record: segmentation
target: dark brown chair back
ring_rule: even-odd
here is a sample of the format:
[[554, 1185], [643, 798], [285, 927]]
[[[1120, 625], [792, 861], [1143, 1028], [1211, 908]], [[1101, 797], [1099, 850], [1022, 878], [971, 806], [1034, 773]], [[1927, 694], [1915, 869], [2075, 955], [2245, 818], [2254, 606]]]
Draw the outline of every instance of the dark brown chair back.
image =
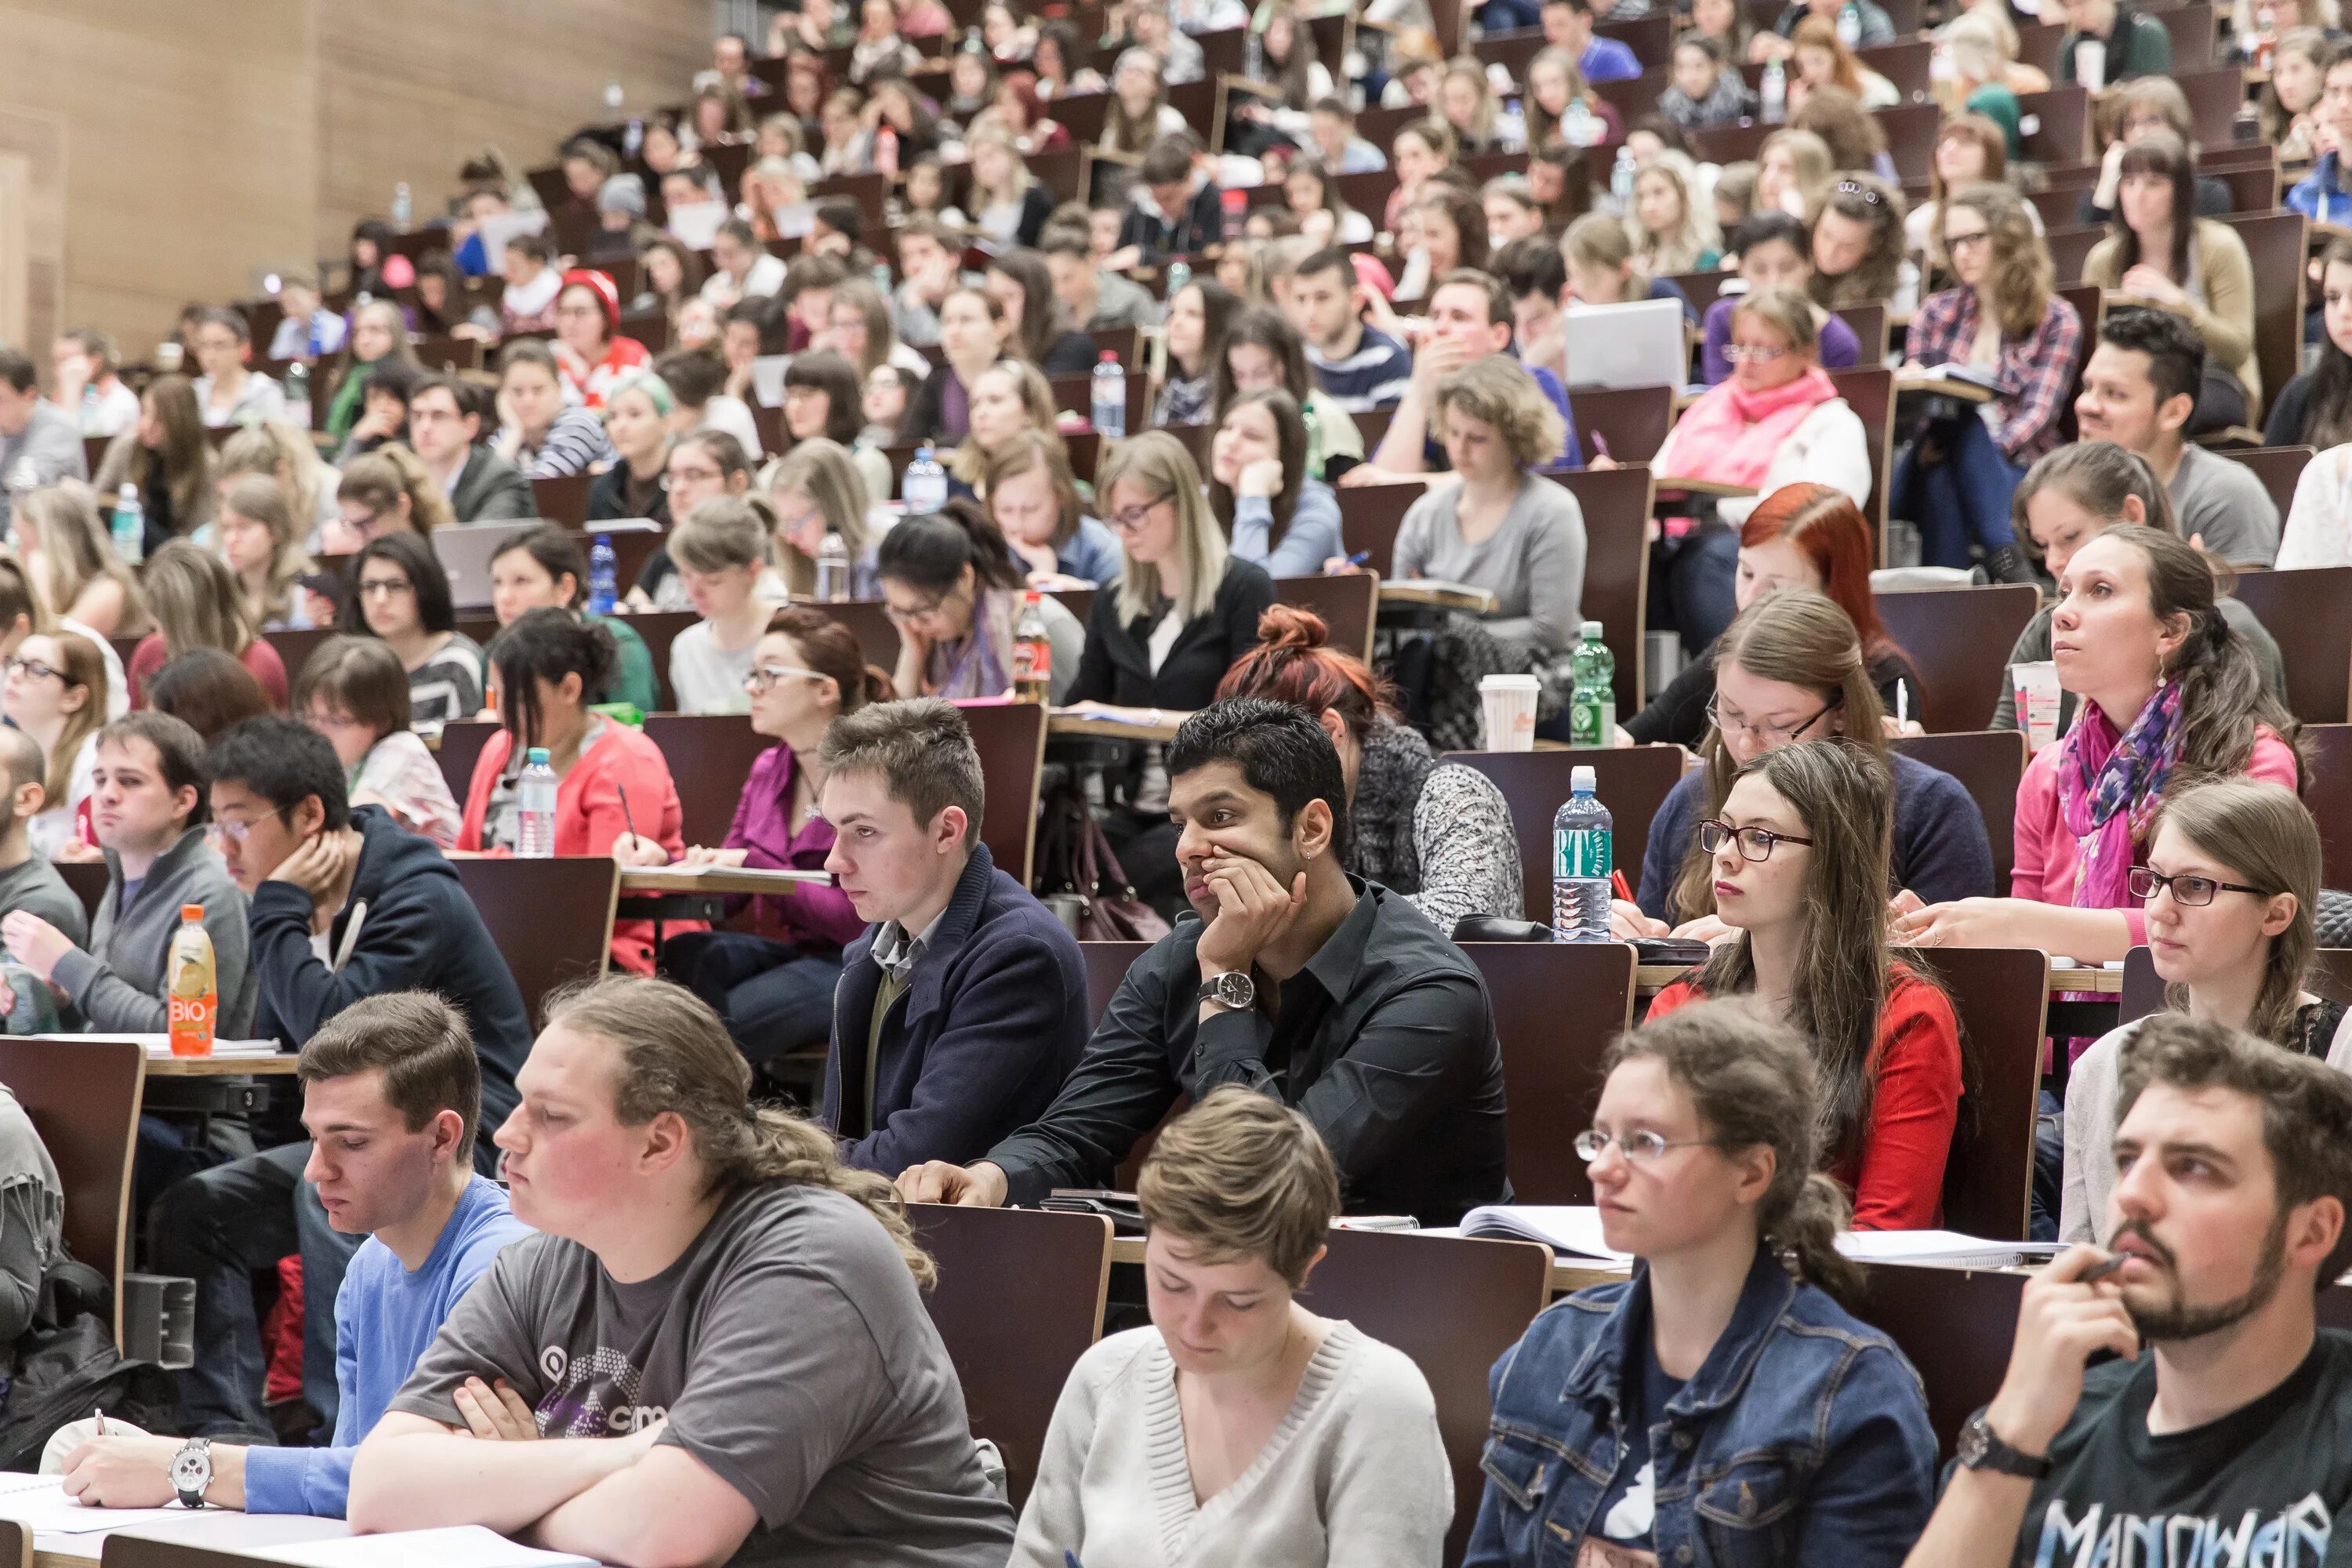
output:
[[1622, 464], [1651, 462], [1674, 422], [1674, 386], [1580, 390], [1569, 393], [1571, 413], [1588, 460], [1601, 453], [1596, 437], [1606, 443], [1608, 454]]
[[996, 701], [959, 702], [970, 727], [987, 787], [979, 837], [988, 847], [997, 868], [1026, 887], [1030, 884], [1045, 747], [1046, 710], [1039, 704]]
[[2252, 610], [2279, 645], [2287, 687], [2288, 704], [2294, 716], [2307, 724], [2330, 725], [2345, 722], [2352, 698], [2352, 616], [2345, 612], [2352, 603], [2352, 565], [2285, 571], [2243, 571], [2238, 576], [2233, 594]]
[[461, 811], [466, 803], [477, 764], [489, 738], [501, 728], [495, 721], [453, 721], [444, 724], [436, 743], [436, 760]]
[[1891, 741], [1891, 749], [1955, 777], [1969, 792], [1983, 817], [1993, 857], [1996, 895], [2007, 894], [2014, 861], [2015, 799], [2028, 757], [2023, 735], [2016, 731], [1946, 731]]
[[1365, 570], [1386, 577], [1391, 573], [1394, 542], [1404, 514], [1427, 489], [1426, 481], [1418, 480], [1340, 489], [1336, 491], [1341, 510], [1343, 540], [1349, 553], [1366, 552]]
[[1612, 470], [1585, 470], [1555, 476], [1577, 498], [1582, 511], [1586, 540], [1586, 563], [1580, 605], [1583, 617], [1601, 623], [1603, 641], [1614, 658], [1614, 690], [1618, 713], [1629, 716], [1640, 709], [1646, 622], [1647, 530], [1653, 498], [1653, 476], [1647, 465], [1633, 464]]
[[848, 601], [814, 605], [852, 632], [867, 663], [887, 673], [894, 672], [901, 643], [882, 601]]
[[[2307, 220], [2298, 212], [2283, 212], [2229, 216], [2220, 220], [2234, 229], [2246, 247], [2251, 263], [2256, 304], [2254, 332], [2255, 357], [2266, 395], [2274, 398], [2300, 369], [2305, 312]], [[2210, 41], [2210, 6], [2183, 7], [2184, 11], [2206, 11], [2209, 51]]]
[[[669, 767], [681, 803], [683, 840], [688, 845], [719, 846], [730, 827], [751, 766], [776, 742], [753, 731], [748, 715], [656, 714], [647, 717], [643, 732], [657, 745]], [[653, 806], [633, 804], [634, 810], [651, 813]], [[653, 826], [640, 817], [640, 830]]]
[[116, 1304], [113, 1328], [120, 1342], [122, 1280], [126, 1261], [131, 1169], [146, 1068], [145, 1048], [134, 1040], [56, 1037], [0, 1037], [0, 1079], [20, 1102], [56, 1165], [64, 1194], [63, 1238], [71, 1256], [108, 1277]]
[[1880, 541], [1882, 560], [1894, 437], [1893, 419], [1895, 402], [1893, 374], [1882, 365], [1870, 364], [1828, 373], [1840, 396], [1845, 400], [1862, 424], [1872, 467], [1872, 487], [1864, 507], [1864, 517]]
[[1919, 679], [1923, 711], [1909, 716], [1932, 732], [1981, 730], [1990, 722], [2005, 680], [2008, 658], [2017, 638], [2040, 607], [2038, 591], [2027, 584], [1952, 589], [1880, 593], [1874, 602], [1890, 637], [1906, 650]]
[[87, 919], [94, 921], [109, 882], [109, 870], [104, 861], [55, 861], [54, 868], [82, 906]]
[[700, 618], [691, 610], [671, 612], [649, 612], [628, 615], [625, 619], [645, 643], [657, 679], [661, 710], [674, 710], [677, 701], [669, 679], [670, 647], [677, 635]]
[[1347, 1320], [1369, 1336], [1406, 1353], [1421, 1370], [1433, 1394], [1444, 1445], [1454, 1478], [1455, 1498], [1444, 1561], [1460, 1562], [1485, 1488], [1480, 1458], [1490, 1424], [1487, 1373], [1549, 1300], [1551, 1249], [1533, 1242], [1444, 1237], [1336, 1229], [1328, 1237], [1328, 1251], [1299, 1299], [1311, 1311]]
[[1651, 823], [1685, 769], [1689, 755], [1675, 745], [1648, 745], [1625, 748], [1448, 752], [1446, 758], [1476, 768], [1496, 784], [1509, 808], [1522, 866], [1526, 919], [1545, 924], [1551, 920], [1551, 827], [1558, 807], [1570, 797], [1572, 768], [1580, 764], [1595, 767], [1597, 797], [1611, 810], [1615, 868], [1623, 871], [1629, 883], [1638, 884]]
[[593, 476], [584, 472], [561, 477], [531, 479], [531, 484], [540, 517], [574, 529], [583, 528], [586, 524], [589, 492], [593, 481]]
[[1999, 1241], [2026, 1237], [2047, 997], [2048, 956], [2035, 949], [1937, 947], [1927, 954], [1950, 996], [1966, 1047], [1974, 1054], [1978, 1079], [1973, 1108], [1964, 1101], [1945, 1173], [1943, 1226]]
[[284, 666], [289, 695], [298, 681], [300, 672], [310, 658], [324, 641], [338, 635], [334, 627], [280, 630], [264, 634], [264, 638], [278, 652]]
[[2303, 445], [2274, 447], [2224, 449], [2220, 454], [2252, 469], [2262, 481], [2282, 521], [2288, 516], [2299, 478], [2315, 453], [2313, 448]]
[[1367, 661], [1370, 657], [1372, 629], [1377, 608], [1379, 579], [1365, 573], [1333, 576], [1285, 577], [1275, 581], [1279, 602], [1314, 612], [1326, 623], [1328, 646]]
[[536, 1024], [544, 997], [562, 984], [604, 973], [609, 949], [618, 889], [618, 867], [608, 856], [586, 856], [533, 859], [505, 858], [463, 858], [451, 861], [520, 990], [528, 1015]]
[[[1530, 1205], [1588, 1205], [1593, 1200], [1584, 1164], [1573, 1150], [1573, 1139], [1589, 1125], [1602, 1086], [1601, 1058], [1612, 1042], [1633, 1024], [1636, 951], [1626, 943], [1468, 942], [1461, 945], [1480, 969], [1492, 1005], [1509, 1092], [1507, 1117], [1507, 1171], [1516, 1203]], [[1565, 996], [1578, 999], [1573, 1009], [1562, 1009]]]
[[[2025, 159], [2042, 163], [2070, 164], [2091, 157], [2089, 93], [2076, 83], [2060, 83], [2042, 92], [2020, 95], [2019, 106], [2025, 123], [2035, 124], [2035, 131], [2021, 137]], [[2071, 216], [2064, 222], [2073, 223]]]
[[1856, 1315], [1892, 1338], [1919, 1373], [1926, 1391], [1930, 1421], [1942, 1453], [1950, 1454], [1958, 1431], [1970, 1415], [1989, 1403], [2006, 1374], [2014, 1339], [2019, 1301], [2027, 1275], [2022, 1272], [1874, 1265], [1867, 1270], [1866, 1299], [1855, 1307]]
[[914, 1204], [908, 1212], [917, 1237], [937, 1264], [938, 1284], [924, 1299], [961, 1381], [973, 1436], [994, 1442], [1004, 1459], [1013, 1503], [1019, 1509], [1033, 1484], [1052, 1415], [1074, 1364], [1100, 1336], [1111, 1257], [1113, 1225], [1105, 1215]]
[[2313, 762], [2303, 780], [2303, 797], [2317, 823], [2323, 846], [2323, 885], [2338, 889], [2352, 888], [2352, 724], [2314, 724], [2304, 727], [2302, 739]]

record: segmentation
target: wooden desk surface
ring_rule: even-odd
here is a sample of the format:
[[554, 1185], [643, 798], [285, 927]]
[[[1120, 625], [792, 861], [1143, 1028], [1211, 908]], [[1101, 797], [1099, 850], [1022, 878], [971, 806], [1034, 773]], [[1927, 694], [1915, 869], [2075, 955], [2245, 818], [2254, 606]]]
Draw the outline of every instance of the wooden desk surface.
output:
[[[1627, 1278], [1628, 1269], [1600, 1265], [1580, 1258], [1556, 1258], [1553, 1265], [1551, 1288], [1554, 1294], [1569, 1293], [1593, 1285], [1622, 1280]], [[1144, 1239], [1137, 1237], [1124, 1237], [1114, 1239], [1111, 1258], [1114, 1264], [1140, 1266], [1144, 1258]]]
[[1695, 495], [1724, 499], [1743, 499], [1755, 497], [1759, 492], [1754, 487], [1696, 478], [1660, 475], [1654, 481], [1655, 490], [1662, 499], [1672, 494]]
[[1165, 742], [1172, 739], [1177, 730], [1177, 722], [1165, 722], [1159, 725], [1094, 717], [1076, 712], [1058, 711], [1049, 715], [1047, 729], [1048, 736], [1077, 736], [1139, 742]]
[[622, 868], [618, 885], [623, 895], [650, 893], [790, 895], [803, 884], [831, 885], [834, 878], [827, 872], [746, 868], [712, 868], [696, 871], [675, 867]]
[[1381, 581], [1377, 595], [1382, 607], [1409, 605], [1456, 610], [1476, 615], [1493, 614], [1497, 603], [1496, 595], [1486, 589], [1446, 585], [1426, 581], [1400, 579]]
[[1906, 395], [1928, 395], [1949, 397], [1958, 401], [1979, 404], [1992, 401], [1994, 395], [1990, 390], [1966, 380], [1936, 376], [1915, 371], [1897, 372], [1895, 381], [1895, 392], [1898, 396]]
[[[2122, 970], [2103, 968], [2052, 968], [2047, 990], [2053, 1000], [2063, 994], [2120, 995], [2123, 980]], [[1636, 972], [1637, 994], [1647, 997], [1690, 973], [1689, 969], [1673, 965], [1640, 965]]]
[[282, 1052], [269, 1057], [235, 1057], [184, 1058], [150, 1056], [145, 1070], [149, 1078], [189, 1078], [291, 1076], [296, 1072], [298, 1054]]

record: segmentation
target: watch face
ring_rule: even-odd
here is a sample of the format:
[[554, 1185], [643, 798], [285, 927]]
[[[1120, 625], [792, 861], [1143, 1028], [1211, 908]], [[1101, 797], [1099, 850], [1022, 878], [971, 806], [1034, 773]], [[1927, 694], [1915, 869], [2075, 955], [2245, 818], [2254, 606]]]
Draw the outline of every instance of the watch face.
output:
[[1238, 1009], [1250, 1007], [1254, 1003], [1255, 992], [1254, 984], [1247, 974], [1238, 972], [1227, 972], [1217, 976], [1214, 981], [1218, 1001], [1227, 1006]]
[[184, 1449], [173, 1458], [171, 1472], [171, 1478], [176, 1489], [184, 1492], [200, 1492], [210, 1481], [210, 1468], [208, 1453]]
[[1958, 1436], [1956, 1445], [1957, 1456], [1964, 1466], [1974, 1468], [1983, 1459], [1989, 1450], [1989, 1430], [1980, 1418], [1967, 1423]]

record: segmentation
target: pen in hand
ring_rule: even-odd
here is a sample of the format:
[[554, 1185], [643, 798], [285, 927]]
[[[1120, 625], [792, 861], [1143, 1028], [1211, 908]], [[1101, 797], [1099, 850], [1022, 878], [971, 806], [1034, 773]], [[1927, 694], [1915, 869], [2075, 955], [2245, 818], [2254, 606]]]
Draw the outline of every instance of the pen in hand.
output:
[[[1361, 551], [1349, 555], [1345, 559], [1344, 567], [1350, 569], [1364, 566], [1369, 561], [1370, 551]], [[1327, 574], [1339, 574], [1336, 570], [1327, 570]]]
[[625, 825], [634, 845], [638, 837], [625, 786], [615, 785], [625, 821]]

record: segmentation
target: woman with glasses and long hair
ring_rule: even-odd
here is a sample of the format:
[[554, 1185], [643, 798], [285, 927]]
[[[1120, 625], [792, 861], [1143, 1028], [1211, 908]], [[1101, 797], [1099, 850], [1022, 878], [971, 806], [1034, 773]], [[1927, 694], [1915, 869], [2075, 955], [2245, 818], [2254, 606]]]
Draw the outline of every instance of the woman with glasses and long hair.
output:
[[[1015, 634], [1028, 584], [1002, 534], [975, 500], [957, 497], [939, 514], [905, 519], [883, 536], [876, 563], [887, 613], [899, 635], [900, 651], [893, 684], [904, 695], [950, 699], [1001, 698], [1013, 694], [1015, 683]], [[1087, 637], [1084, 627], [1058, 599], [1041, 595], [1038, 605], [1052, 648], [1050, 700], [1059, 702], [1074, 682]]]
[[107, 723], [107, 672], [95, 640], [70, 631], [27, 635], [5, 659], [5, 679], [0, 679], [0, 716], [39, 746], [46, 762], [43, 809], [28, 821], [32, 853], [47, 859], [98, 859], [95, 840], [81, 817], [90, 792], [98, 731]]
[[[2180, 792], [2162, 805], [2142, 864], [2130, 869], [2126, 890], [2144, 907], [2152, 967], [2166, 985], [2165, 1010], [2222, 1025], [2352, 1071], [2352, 1035], [2344, 1004], [2320, 997], [2308, 989], [2318, 945], [2315, 914], [2322, 879], [2322, 842], [2312, 813], [2294, 794], [2275, 784], [2241, 779], [2210, 781]], [[2066, 1083], [2064, 1166], [2059, 1240], [2095, 1243], [2116, 1179], [2112, 1157], [2116, 1079], [2144, 1018], [2104, 1035], [2074, 1062]]]
[[410, 679], [413, 725], [436, 731], [444, 722], [474, 718], [483, 707], [483, 650], [457, 630], [446, 574], [424, 538], [413, 533], [394, 533], [373, 540], [359, 552], [351, 567], [352, 602], [337, 626], [383, 639], [399, 658]]
[[351, 539], [351, 550], [392, 532], [406, 532], [421, 535], [456, 521], [446, 494], [434, 482], [420, 460], [404, 447], [394, 445], [355, 459], [344, 468], [337, 493], [338, 526]]
[[1917, 522], [1927, 564], [1965, 568], [1978, 551], [1996, 582], [2033, 581], [2017, 545], [2011, 517], [2015, 491], [2027, 468], [2060, 445], [2065, 401], [2084, 350], [2084, 326], [2074, 307], [2056, 292], [2050, 250], [2028, 216], [2029, 207], [2006, 186], [1980, 184], [1964, 187], [1942, 204], [1942, 243], [1956, 285], [1924, 300], [1910, 327], [1908, 359], [1917, 368], [1966, 367], [1994, 389], [1993, 402], [1932, 423], [1897, 467], [1890, 487], [1894, 514]]
[[837, 443], [822, 438], [803, 442], [768, 471], [764, 487], [775, 518], [776, 569], [788, 594], [803, 598], [815, 594], [817, 557], [828, 532], [840, 536], [850, 561], [849, 596], [865, 600], [880, 596], [875, 562], [878, 538], [870, 521], [868, 490], [853, 456]]
[[1098, 588], [1115, 582], [1122, 563], [1117, 536], [1083, 506], [1064, 445], [1037, 432], [1026, 432], [996, 449], [984, 470], [981, 488], [986, 507], [1031, 585], [1048, 591]]
[[1754, 600], [1727, 628], [1715, 652], [1716, 688], [1698, 770], [1684, 775], [1652, 819], [1635, 910], [1618, 903], [1623, 931], [1661, 936], [1675, 927], [1709, 937], [1722, 931], [1710, 858], [1697, 845], [1698, 824], [1720, 815], [1738, 771], [1769, 751], [1808, 741], [1836, 739], [1865, 752], [1892, 779], [1892, 841], [1878, 901], [1898, 888], [1944, 889], [1943, 898], [1980, 896], [1994, 885], [1992, 854], [1981, 814], [1965, 787], [1948, 774], [1887, 750], [1880, 698], [1853, 624], [1834, 601], [1807, 588], [1789, 584]]
[[[657, 840], [627, 835], [614, 853], [625, 866], [704, 865], [821, 871], [835, 844], [835, 828], [817, 810], [822, 740], [832, 719], [896, 696], [887, 678], [866, 664], [851, 633], [816, 607], [794, 606], [774, 611], [758, 642], [745, 680], [752, 731], [775, 742], [752, 764], [732, 820], [719, 845], [690, 845], [676, 857]], [[829, 882], [796, 887], [790, 896], [730, 900], [731, 914], [752, 906], [752, 930], [693, 933], [666, 942], [664, 968], [712, 1005], [744, 1055], [756, 1064], [824, 1045], [830, 1035], [841, 950], [866, 929], [845, 893]]]
[[324, 640], [303, 664], [295, 682], [290, 711], [330, 742], [344, 769], [350, 804], [380, 806], [404, 829], [426, 838], [444, 850], [455, 847], [462, 818], [457, 804], [431, 751], [412, 730], [408, 679], [396, 656], [383, 641], [371, 637], [341, 634]]
[[[1623, 1036], [1610, 1049], [1592, 1124], [1574, 1141], [1598, 1197], [1603, 1239], [1637, 1260], [1631, 1280], [1580, 1291], [1568, 1308], [1541, 1313], [1492, 1372], [1492, 1423], [1482, 1462], [1488, 1478], [1465, 1560], [1465, 1568], [1536, 1568], [1537, 1563], [1678, 1562], [1675, 1542], [1707, 1542], [1706, 1561], [1892, 1563], [1916, 1536], [1934, 1504], [1938, 1451], [1916, 1372], [1887, 1336], [1850, 1315], [1864, 1287], [1863, 1269], [1837, 1249], [1853, 1205], [1821, 1164], [1841, 1161], [1856, 1097], [1798, 1030], [1731, 1003], [1692, 1004]], [[1745, 1459], [1772, 1454], [1772, 1505], [1758, 1507]]]
[[[1076, 677], [1065, 700], [1073, 705], [1161, 724], [1213, 702], [1227, 669], [1257, 642], [1258, 619], [1276, 598], [1272, 578], [1259, 566], [1234, 558], [1208, 506], [1201, 475], [1184, 447], [1166, 432], [1152, 429], [1112, 447], [1097, 476], [1097, 496], [1122, 546], [1122, 568], [1113, 585], [1095, 595]], [[1157, 743], [1141, 747], [1124, 782], [1123, 803], [1106, 816], [1104, 828], [1131, 882], [1144, 897], [1163, 899], [1178, 891], [1174, 830], [1167, 817], [1168, 780]]]
[[1822, 1083], [1822, 1158], [1834, 1180], [1853, 1194], [1857, 1229], [1923, 1229], [1939, 1223], [1944, 1173], [1965, 1079], [1962, 1048], [1951, 1002], [1931, 977], [1902, 962], [1890, 945], [1887, 888], [1894, 784], [1882, 761], [1858, 747], [1820, 741], [1768, 749], [1740, 767], [1717, 812], [1698, 825], [1696, 846], [1723, 927], [1729, 932], [1695, 975], [1666, 987], [1651, 1004], [1653, 1023], [1696, 999], [1753, 996], [1762, 1012], [1791, 1026], [1811, 1044]]
[[2208, 778], [2247, 776], [2300, 789], [2299, 722], [2265, 689], [2257, 660], [2218, 608], [2212, 565], [2193, 545], [2152, 527], [2110, 527], [2076, 550], [2058, 584], [2061, 598], [2051, 620], [2058, 684], [2082, 700], [2075, 721], [2058, 742], [2040, 748], [2028, 764], [2017, 795], [2011, 897], [1974, 898], [1908, 910], [1897, 921], [1904, 939], [1924, 946], [2034, 946], [2091, 963], [2118, 962], [2147, 937], [2147, 918], [2128, 894], [2128, 880], [2157, 813], [2168, 795]]
[[[752, 479], [750, 460], [740, 444], [725, 432], [704, 429], [678, 438], [667, 449], [667, 464], [662, 478], [669, 517], [682, 521], [704, 501], [720, 496], [740, 496], [750, 489]], [[666, 547], [657, 547], [649, 555], [627, 597], [632, 608], [673, 611], [689, 608], [684, 586]]]

